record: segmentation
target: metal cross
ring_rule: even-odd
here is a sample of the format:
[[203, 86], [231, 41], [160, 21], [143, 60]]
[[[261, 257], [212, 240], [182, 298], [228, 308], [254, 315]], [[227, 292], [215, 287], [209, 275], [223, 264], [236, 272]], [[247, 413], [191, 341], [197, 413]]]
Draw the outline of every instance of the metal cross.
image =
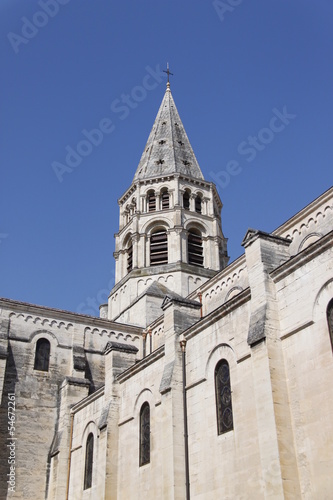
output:
[[167, 73], [168, 77], [168, 84], [169, 82], [169, 75], [173, 75], [174, 74], [170, 72], [169, 67], [169, 63], [167, 63], [167, 70], [163, 70], [163, 72]]

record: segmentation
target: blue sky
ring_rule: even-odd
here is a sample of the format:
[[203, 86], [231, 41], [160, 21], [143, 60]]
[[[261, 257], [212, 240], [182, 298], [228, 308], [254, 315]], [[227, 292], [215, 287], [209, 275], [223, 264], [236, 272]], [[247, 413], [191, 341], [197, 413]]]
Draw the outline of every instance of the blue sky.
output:
[[[98, 314], [97, 304], [104, 301], [113, 281], [114, 234], [118, 229], [118, 199], [130, 185], [165, 90], [165, 82], [159, 74], [169, 60], [171, 72], [171, 89], [181, 117], [205, 178], [216, 183], [223, 202], [223, 227], [232, 261], [242, 253], [241, 241], [249, 227], [272, 231], [332, 185], [333, 79], [333, 3], [329, 0], [282, 0], [168, 1], [152, 0], [115, 2], [104, 0], [2, 0], [0, 5], [1, 62], [2, 76], [0, 135], [1, 145], [0, 296], [90, 314]], [[67, 168], [66, 157], [91, 131], [101, 126], [104, 132], [94, 136], [95, 144], [88, 151], [81, 142], [81, 158], [69, 158], [78, 166]], [[55, 161], [68, 169], [59, 174], [54, 171]], [[130, 99], [123, 110], [119, 111], [120, 101]]]

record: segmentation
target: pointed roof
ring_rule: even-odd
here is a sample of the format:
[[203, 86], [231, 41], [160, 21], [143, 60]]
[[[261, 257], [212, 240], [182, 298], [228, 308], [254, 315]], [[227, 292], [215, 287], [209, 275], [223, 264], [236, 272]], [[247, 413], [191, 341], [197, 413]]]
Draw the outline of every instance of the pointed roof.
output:
[[158, 175], [166, 175], [176, 173], [181, 173], [199, 179], [204, 179], [204, 178], [190, 143], [181, 120], [171, 93], [169, 81], [168, 83], [165, 94], [158, 112], [152, 129], [134, 177], [133, 181], [149, 178]]

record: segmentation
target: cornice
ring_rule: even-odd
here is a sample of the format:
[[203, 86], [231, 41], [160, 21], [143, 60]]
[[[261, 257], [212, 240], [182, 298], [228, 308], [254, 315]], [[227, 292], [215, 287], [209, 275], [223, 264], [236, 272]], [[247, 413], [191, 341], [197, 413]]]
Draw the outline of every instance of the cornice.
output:
[[206, 282], [202, 284], [195, 290], [189, 294], [187, 298], [192, 299], [198, 295], [198, 292], [201, 292], [202, 294], [219, 283], [222, 279], [226, 278], [231, 274], [246, 266], [245, 254], [243, 254], [222, 270], [220, 271]]
[[331, 187], [321, 195], [310, 203], [281, 225], [272, 232], [273, 235], [281, 235], [281, 234], [291, 230], [301, 222], [307, 217], [311, 215], [312, 217], [314, 211], [319, 208], [324, 204], [328, 202], [333, 200], [333, 187]]
[[313, 243], [277, 268], [270, 272], [270, 276], [275, 283], [279, 282], [281, 280], [285, 277], [312, 260], [324, 252], [328, 249], [332, 247], [333, 241], [333, 230], [321, 238]]
[[56, 320], [72, 322], [86, 326], [99, 327], [105, 329], [111, 329], [130, 334], [141, 335], [141, 329], [135, 326], [122, 323], [118, 323], [105, 319], [87, 315], [49, 307], [37, 305], [5, 298], [0, 298], [0, 307], [14, 313], [18, 313], [26, 315], [31, 314], [46, 317], [50, 317]]
[[231, 312], [238, 308], [247, 302], [251, 299], [251, 295], [250, 288], [248, 287], [237, 295], [233, 297], [229, 300], [218, 307], [207, 315], [202, 318], [196, 323], [183, 332], [184, 338], [187, 340], [189, 340], [206, 328], [217, 321], [226, 316]]

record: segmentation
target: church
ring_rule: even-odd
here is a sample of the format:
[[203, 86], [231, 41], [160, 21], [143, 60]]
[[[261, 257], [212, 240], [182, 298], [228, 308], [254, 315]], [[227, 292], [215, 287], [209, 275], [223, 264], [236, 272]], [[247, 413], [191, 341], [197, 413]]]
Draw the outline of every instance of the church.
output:
[[115, 237], [116, 281], [106, 304], [100, 304], [100, 318], [6, 299], [0, 299], [0, 386], [1, 390], [0, 499], [50, 500], [223, 499], [332, 499], [333, 454], [333, 389], [329, 383], [333, 378], [333, 187], [328, 190], [271, 233], [249, 228], [241, 243], [245, 253], [230, 264], [221, 219], [222, 203], [214, 183], [205, 180], [178, 113], [169, 82], [134, 177], [127, 191], [119, 198], [119, 230]]

